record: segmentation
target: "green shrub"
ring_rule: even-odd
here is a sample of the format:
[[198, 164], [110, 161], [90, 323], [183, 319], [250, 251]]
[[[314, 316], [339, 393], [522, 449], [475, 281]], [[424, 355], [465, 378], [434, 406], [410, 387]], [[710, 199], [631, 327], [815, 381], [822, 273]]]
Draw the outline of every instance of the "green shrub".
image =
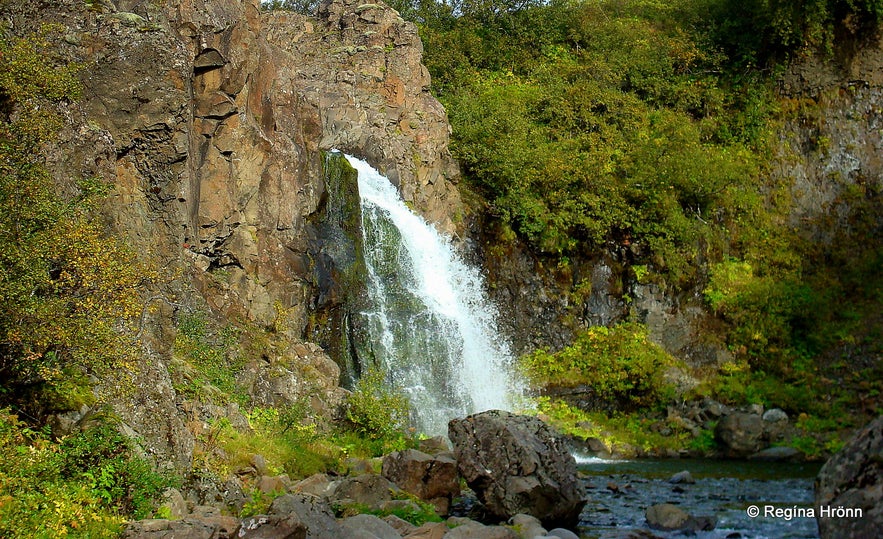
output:
[[118, 536], [125, 521], [131, 518], [145, 518], [151, 515], [162, 492], [174, 483], [167, 477], [156, 473], [149, 463], [136, 455], [131, 443], [113, 425], [100, 425], [55, 442], [45, 432], [31, 430], [6, 410], [0, 410], [0, 536], [9, 538], [58, 537], [109, 538]]
[[358, 381], [354, 390], [347, 398], [347, 417], [357, 431], [370, 439], [379, 440], [387, 440], [395, 444], [404, 444], [409, 418], [410, 407], [406, 396], [388, 383], [383, 372], [375, 368], [366, 371]]
[[571, 345], [556, 353], [539, 350], [522, 358], [521, 365], [533, 383], [542, 386], [558, 386], [573, 387], [583, 385], [590, 387], [599, 400], [615, 408], [624, 407], [629, 408], [657, 406], [674, 396], [674, 387], [665, 379], [666, 371], [676, 364], [676, 360], [656, 344], [650, 341], [645, 326], [635, 323], [627, 322], [613, 327], [595, 326], [579, 334]]

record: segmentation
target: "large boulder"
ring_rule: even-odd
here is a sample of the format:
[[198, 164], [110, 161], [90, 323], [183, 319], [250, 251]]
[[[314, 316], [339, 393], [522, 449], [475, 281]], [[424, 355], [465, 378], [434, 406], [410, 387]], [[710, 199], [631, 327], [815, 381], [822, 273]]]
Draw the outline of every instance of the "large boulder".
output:
[[727, 456], [734, 457], [745, 457], [756, 453], [765, 446], [763, 439], [764, 435], [764, 423], [760, 415], [746, 412], [736, 412], [726, 416], [720, 420], [715, 429], [715, 437], [724, 449]]
[[404, 490], [432, 504], [440, 515], [448, 515], [452, 498], [460, 494], [459, 475], [456, 461], [448, 455], [442, 454], [434, 456], [412, 449], [391, 453], [384, 458], [382, 468], [382, 475]]
[[534, 417], [516, 415], [505, 411], [492, 410], [449, 422], [449, 437], [453, 443], [460, 473], [490, 513], [501, 519], [506, 520], [520, 513], [533, 515], [546, 524], [574, 525], [586, 500], [584, 489], [578, 478], [575, 460], [567, 450], [564, 441], [540, 420]]
[[270, 506], [268, 512], [269, 516], [279, 516], [285, 519], [292, 519], [303, 524], [306, 529], [305, 539], [325, 539], [333, 537], [346, 537], [344, 530], [334, 517], [334, 513], [329, 505], [320, 498], [304, 494], [288, 494], [276, 498]]
[[878, 537], [883, 527], [883, 415], [866, 426], [845, 446], [828, 461], [820, 471], [815, 484], [816, 494], [815, 501], [819, 532], [822, 539]]

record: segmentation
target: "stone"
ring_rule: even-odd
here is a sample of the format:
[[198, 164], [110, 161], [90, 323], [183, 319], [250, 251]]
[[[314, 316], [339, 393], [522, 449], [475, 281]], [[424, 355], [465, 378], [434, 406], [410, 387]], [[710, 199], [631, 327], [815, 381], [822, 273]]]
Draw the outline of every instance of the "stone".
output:
[[664, 503], [653, 505], [646, 510], [645, 515], [648, 525], [653, 529], [665, 531], [674, 531], [676, 530], [689, 533], [693, 533], [699, 531], [709, 531], [715, 528], [717, 520], [714, 516], [692, 516], [674, 504]]
[[575, 460], [568, 451], [563, 440], [538, 418], [518, 415], [503, 411], [492, 410], [449, 422], [449, 437], [453, 443], [460, 472], [489, 513], [505, 521], [519, 513], [530, 514], [541, 520], [545, 524], [575, 525], [585, 501], [584, 487], [578, 477]]
[[460, 493], [459, 475], [457, 467], [457, 463], [454, 459], [444, 455], [437, 455], [433, 456], [413, 449], [409, 449], [402, 451], [395, 452], [384, 457], [382, 467], [382, 475], [394, 483], [403, 490], [412, 494], [434, 506], [439, 515], [444, 516], [448, 514], [452, 498]]
[[556, 537], [559, 539], [580, 539], [576, 534], [569, 530], [561, 528], [556, 528], [551, 530], [546, 535], [551, 538]]
[[449, 442], [442, 436], [436, 436], [428, 438], [419, 441], [418, 445], [418, 449], [423, 452], [432, 455], [449, 452], [451, 450]]
[[367, 474], [342, 480], [337, 485], [331, 497], [334, 502], [343, 503], [354, 503], [366, 506], [374, 510], [379, 509], [384, 502], [392, 501], [395, 493], [402, 492], [400, 488], [384, 477], [373, 474]]
[[669, 483], [678, 484], [695, 484], [695, 480], [689, 471], [684, 470], [675, 474], [669, 479]]
[[168, 517], [173, 520], [181, 519], [189, 514], [187, 503], [181, 492], [175, 488], [168, 488], [163, 493], [161, 507], [165, 507], [169, 510]]
[[265, 457], [259, 454], [253, 454], [250, 459], [250, 464], [252, 465], [259, 475], [268, 475], [268, 464]]
[[521, 514], [516, 514], [508, 522], [522, 539], [531, 539], [537, 536], [545, 536], [547, 533], [545, 528], [543, 528], [541, 522], [535, 517], [531, 515]]
[[444, 535], [445, 539], [519, 539], [515, 532], [508, 528], [500, 526], [487, 526], [477, 522], [465, 519], [469, 521], [452, 528]]
[[681, 530], [688, 528], [691, 516], [676, 505], [666, 503], [654, 505], [648, 508], [645, 513], [646, 520], [650, 528], [658, 530], [667, 531]]
[[332, 493], [336, 485], [327, 474], [321, 473], [317, 473], [306, 478], [292, 485], [290, 489], [292, 492], [308, 494], [320, 497], [326, 497]]
[[[815, 507], [820, 537], [826, 539], [877, 537], [883, 528], [883, 415], [861, 429], [845, 446], [828, 460], [819, 472], [815, 482]], [[828, 508], [851, 510], [852, 514], [846, 513], [822, 514], [822, 510]], [[861, 510], [861, 516], [856, 515]]]
[[720, 420], [715, 429], [715, 437], [721, 445], [726, 455], [730, 457], [744, 457], [757, 452], [763, 447], [762, 439], [764, 431], [763, 421], [760, 415], [751, 413], [735, 412]]
[[359, 532], [363, 531], [369, 533], [377, 539], [401, 539], [400, 533], [388, 523], [382, 519], [373, 515], [361, 514], [346, 518], [340, 521], [341, 526], [348, 535], [345, 536], [355, 538]]
[[238, 533], [234, 536], [238, 539], [307, 539], [307, 530], [305, 524], [300, 521], [296, 515], [258, 515], [243, 519]]
[[257, 489], [266, 494], [283, 493], [287, 492], [291, 485], [291, 481], [287, 474], [276, 476], [263, 476], [259, 477], [256, 483]]
[[798, 460], [803, 457], [803, 453], [795, 448], [786, 446], [778, 446], [764, 449], [747, 457], [752, 460], [757, 460], [774, 462]]
[[763, 413], [762, 417], [763, 421], [772, 423], [784, 421], [786, 422], [790, 419], [786, 412], [778, 408], [772, 408]]
[[217, 530], [213, 525], [190, 518], [179, 520], [152, 519], [132, 522], [127, 525], [122, 537], [126, 539], [166, 539], [170, 538], [181, 539], [214, 539]]
[[382, 518], [386, 522], [398, 532], [400, 536], [405, 536], [411, 533], [417, 529], [417, 527], [409, 522], [395, 515], [388, 515]]
[[306, 526], [307, 532], [306, 539], [324, 539], [332, 537], [346, 537], [341, 527], [334, 517], [334, 513], [329, 505], [323, 500], [313, 496], [302, 494], [288, 494], [276, 498], [272, 503], [268, 511], [269, 515], [289, 516], [293, 515]]
[[405, 539], [442, 539], [449, 530], [448, 526], [444, 523], [437, 522], [433, 523], [427, 522], [411, 532], [407, 535], [404, 535]]

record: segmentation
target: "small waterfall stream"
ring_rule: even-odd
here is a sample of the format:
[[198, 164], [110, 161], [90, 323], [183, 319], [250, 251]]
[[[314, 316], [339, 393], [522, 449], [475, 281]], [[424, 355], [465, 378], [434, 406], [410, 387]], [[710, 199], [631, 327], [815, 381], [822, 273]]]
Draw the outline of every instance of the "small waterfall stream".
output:
[[496, 327], [497, 311], [484, 295], [482, 276], [478, 270], [466, 264], [455, 252], [450, 241], [407, 207], [390, 181], [365, 162], [347, 155], [347, 159], [358, 173], [365, 261], [368, 277], [367, 289], [370, 307], [362, 313], [370, 340], [368, 344], [374, 363], [386, 372], [389, 380], [409, 394], [417, 430], [431, 435], [446, 434], [448, 420], [488, 409], [513, 409], [522, 390], [521, 383], [513, 373], [513, 360], [507, 343]]

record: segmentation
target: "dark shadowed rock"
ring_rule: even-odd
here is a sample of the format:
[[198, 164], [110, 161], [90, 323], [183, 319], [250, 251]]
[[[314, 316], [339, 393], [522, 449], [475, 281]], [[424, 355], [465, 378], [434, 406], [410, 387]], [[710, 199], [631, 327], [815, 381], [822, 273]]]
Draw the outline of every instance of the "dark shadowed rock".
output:
[[[883, 415], [866, 426], [844, 447], [823, 466], [816, 480], [816, 495], [815, 500], [820, 536], [824, 539], [879, 537], [883, 526]], [[861, 517], [853, 518], [836, 513], [822, 515], [823, 510], [831, 509], [861, 510]]]
[[798, 460], [802, 458], [803, 454], [798, 450], [796, 448], [784, 446], [777, 446], [764, 449], [749, 456], [749, 459], [754, 460], [777, 462]]
[[721, 444], [726, 454], [732, 457], [744, 457], [755, 453], [763, 448], [764, 422], [759, 414], [736, 412], [722, 418], [715, 428], [715, 437]]
[[387, 454], [383, 461], [382, 470], [382, 475], [404, 490], [432, 504], [440, 515], [448, 515], [452, 498], [460, 494], [459, 477], [456, 460], [443, 454], [434, 456], [412, 449]]
[[564, 442], [547, 425], [537, 418], [512, 414], [504, 411], [492, 410], [449, 422], [449, 436], [453, 443], [460, 472], [490, 513], [502, 519], [507, 519], [519, 513], [531, 514], [545, 523], [559, 523], [566, 526], [576, 523], [585, 501], [584, 489], [578, 478], [575, 460], [566, 449]]

